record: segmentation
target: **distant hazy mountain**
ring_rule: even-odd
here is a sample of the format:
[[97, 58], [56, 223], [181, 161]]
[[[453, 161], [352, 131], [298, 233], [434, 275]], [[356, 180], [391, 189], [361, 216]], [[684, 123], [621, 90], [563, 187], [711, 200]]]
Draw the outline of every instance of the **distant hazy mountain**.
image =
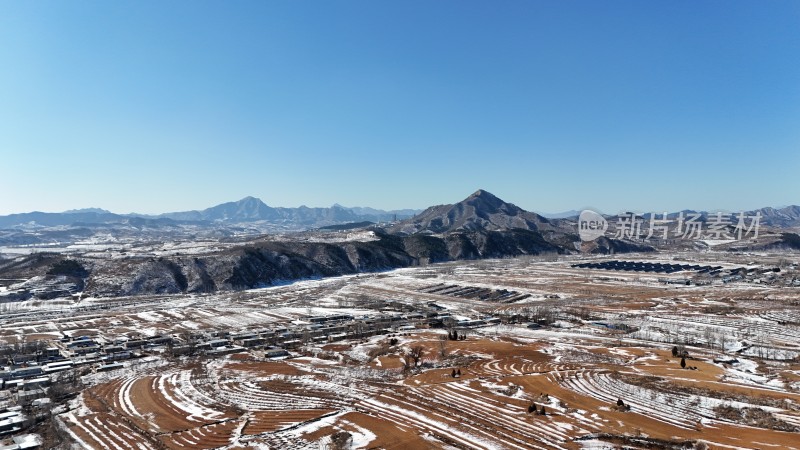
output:
[[[743, 212], [747, 216], [754, 216], [759, 212], [761, 216], [760, 225], [769, 227], [784, 228], [800, 227], [800, 206], [792, 205], [779, 208], [766, 207], [755, 210]], [[667, 214], [668, 219], [675, 220], [681, 213], [685, 216], [699, 214], [701, 222], [708, 220], [709, 216], [715, 216], [717, 212], [721, 212], [728, 215], [730, 220], [735, 224], [738, 219], [739, 211], [708, 211], [684, 210]], [[623, 215], [630, 215], [631, 213], [604, 215], [604, 216], [613, 220]], [[653, 213], [650, 212], [637, 214], [649, 220]], [[661, 219], [663, 212], [654, 212], [656, 219]]]
[[355, 214], [366, 217], [374, 217], [378, 219], [377, 221], [386, 221], [393, 220], [396, 215], [398, 220], [402, 220], [410, 218], [422, 211], [421, 210], [409, 209], [390, 210], [386, 211], [367, 207], [346, 207], [341, 205], [335, 204], [334, 207], [338, 206], [353, 211]]
[[4, 216], [0, 216], [0, 228], [8, 228], [25, 225], [50, 227], [57, 226], [65, 226], [77, 223], [99, 224], [100, 223], [122, 222], [126, 220], [126, 217], [112, 213], [82, 212], [48, 213], [41, 212], [32, 212], [28, 213], [14, 214]]
[[248, 197], [236, 202], [225, 203], [200, 211], [191, 211], [163, 214], [159, 216], [178, 220], [196, 220], [216, 222], [218, 221], [235, 223], [240, 222], [265, 221], [285, 225], [294, 225], [300, 227], [313, 227], [362, 221], [382, 221], [391, 220], [394, 213], [370, 208], [349, 208], [336, 204], [329, 208], [300, 206], [296, 208], [276, 207], [270, 207], [258, 198]]
[[159, 215], [158, 217], [169, 218], [175, 220], [187, 220], [243, 222], [261, 220], [278, 220], [282, 219], [282, 215], [274, 208], [269, 207], [259, 199], [249, 196], [235, 202], [227, 202], [199, 211], [190, 211], [167, 213]]
[[552, 219], [560, 219], [571, 218], [579, 216], [581, 211], [577, 210], [569, 210], [564, 212], [556, 213], [537, 213], [545, 218]]
[[0, 229], [27, 226], [51, 227], [56, 226], [116, 224], [137, 227], [146, 226], [151, 227], [174, 226], [180, 223], [190, 223], [195, 225], [242, 224], [258, 222], [279, 226], [283, 229], [303, 229], [361, 221], [383, 222], [393, 220], [395, 215], [400, 219], [413, 216], [418, 210], [409, 210], [386, 211], [370, 208], [348, 208], [337, 204], [329, 208], [300, 206], [296, 208], [271, 207], [256, 197], [247, 197], [238, 201], [223, 203], [206, 209], [166, 213], [154, 216], [141, 214], [114, 214], [100, 208], [91, 208], [66, 211], [62, 213], [51, 213], [35, 212], [0, 216]]
[[753, 211], [748, 212], [748, 215], [753, 215], [757, 212], [760, 212], [762, 216], [761, 223], [769, 226], [780, 227], [796, 227], [800, 226], [800, 206], [791, 205], [778, 209], [768, 207]]
[[83, 208], [81, 209], [75, 209], [64, 211], [63, 214], [69, 214], [86, 213], [109, 214], [113, 214], [109, 211], [104, 209], [98, 208]]

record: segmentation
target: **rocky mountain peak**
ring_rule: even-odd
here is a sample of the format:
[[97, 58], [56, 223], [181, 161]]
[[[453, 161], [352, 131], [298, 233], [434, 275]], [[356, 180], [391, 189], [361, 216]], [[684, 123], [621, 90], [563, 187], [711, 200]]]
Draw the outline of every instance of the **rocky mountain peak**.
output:
[[510, 204], [505, 202], [499, 198], [487, 191], [480, 189], [458, 204], [468, 205], [475, 208], [475, 212], [478, 214], [493, 214], [502, 210], [507, 212], [517, 208]]
[[506, 202], [485, 190], [480, 189], [459, 203], [431, 207], [414, 217], [402, 222], [391, 228], [391, 231], [409, 234], [420, 232], [444, 233], [458, 231], [493, 230], [514, 229], [537, 230], [543, 225], [549, 226], [547, 219]]

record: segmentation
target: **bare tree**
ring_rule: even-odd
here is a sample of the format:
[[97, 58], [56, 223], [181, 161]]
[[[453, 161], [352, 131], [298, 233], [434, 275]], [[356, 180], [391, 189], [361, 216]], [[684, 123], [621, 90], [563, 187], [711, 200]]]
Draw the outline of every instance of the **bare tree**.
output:
[[350, 433], [343, 431], [339, 431], [331, 436], [331, 450], [343, 450], [350, 449], [352, 445], [352, 436]]
[[403, 370], [405, 371], [409, 371], [413, 366], [414, 368], [414, 361], [412, 357], [410, 352], [407, 352], [402, 354], [403, 362]]
[[419, 363], [425, 352], [425, 348], [421, 345], [418, 344], [411, 347], [409, 351], [409, 355], [412, 360], [415, 368], [419, 365]]
[[441, 335], [439, 341], [439, 355], [442, 359], [447, 357], [447, 337], [443, 335]]

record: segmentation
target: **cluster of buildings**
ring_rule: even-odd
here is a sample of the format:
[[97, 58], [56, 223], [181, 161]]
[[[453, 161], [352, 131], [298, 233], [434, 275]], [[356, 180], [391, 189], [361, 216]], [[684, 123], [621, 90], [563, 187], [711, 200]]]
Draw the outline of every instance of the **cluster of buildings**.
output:
[[35, 434], [18, 434], [30, 421], [29, 416], [23, 413], [21, 406], [0, 409], [0, 450], [31, 450], [40, 448], [42, 444], [41, 436]]
[[27, 428], [26, 423], [37, 411], [51, 404], [50, 387], [64, 381], [59, 372], [73, 371], [67, 374], [76, 375], [75, 369], [107, 371], [123, 368], [126, 360], [147, 355], [177, 356], [184, 355], [199, 355], [216, 356], [256, 349], [262, 351], [265, 358], [290, 357], [289, 351], [310, 343], [325, 343], [348, 339], [358, 339], [422, 326], [475, 327], [498, 323], [500, 319], [490, 318], [476, 320], [450, 317], [440, 305], [430, 304], [419, 309], [408, 308], [398, 311], [389, 311], [370, 316], [357, 317], [347, 314], [337, 314], [307, 317], [265, 328], [241, 331], [205, 330], [148, 336], [135, 335], [114, 337], [89, 336], [67, 337], [49, 342], [51, 346], [8, 356], [5, 361], [0, 358], [0, 439], [4, 435], [15, 437], [0, 442], [0, 450], [18, 450], [30, 448], [37, 440], [33, 438], [16, 438]]

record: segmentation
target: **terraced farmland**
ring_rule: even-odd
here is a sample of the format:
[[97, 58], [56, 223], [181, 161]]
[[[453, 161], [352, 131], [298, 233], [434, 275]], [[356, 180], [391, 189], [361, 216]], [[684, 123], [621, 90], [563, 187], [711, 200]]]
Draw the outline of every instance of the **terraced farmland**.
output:
[[[290, 336], [292, 348], [274, 358], [268, 343], [218, 354], [168, 355], [168, 349], [148, 354], [147, 348], [113, 372], [84, 374], [84, 389], [57, 416], [71, 442], [86, 449], [330, 449], [344, 435], [354, 448], [512, 449], [649, 448], [800, 448], [796, 439], [800, 426], [800, 306], [793, 290], [735, 282], [705, 286], [666, 284], [644, 270], [588, 271], [572, 260], [536, 261], [522, 259], [437, 265], [348, 278], [306, 281], [227, 296], [161, 297], [129, 309], [122, 301], [84, 316], [55, 318], [7, 327], [3, 338], [66, 334], [111, 342], [120, 330], [170, 332], [179, 340], [193, 332], [232, 346], [254, 336]], [[738, 267], [745, 263], [735, 257], [730, 261], [659, 261], [661, 267]], [[377, 323], [380, 332], [365, 332]], [[630, 267], [651, 267], [632, 261]], [[329, 336], [315, 331], [330, 328]]]

